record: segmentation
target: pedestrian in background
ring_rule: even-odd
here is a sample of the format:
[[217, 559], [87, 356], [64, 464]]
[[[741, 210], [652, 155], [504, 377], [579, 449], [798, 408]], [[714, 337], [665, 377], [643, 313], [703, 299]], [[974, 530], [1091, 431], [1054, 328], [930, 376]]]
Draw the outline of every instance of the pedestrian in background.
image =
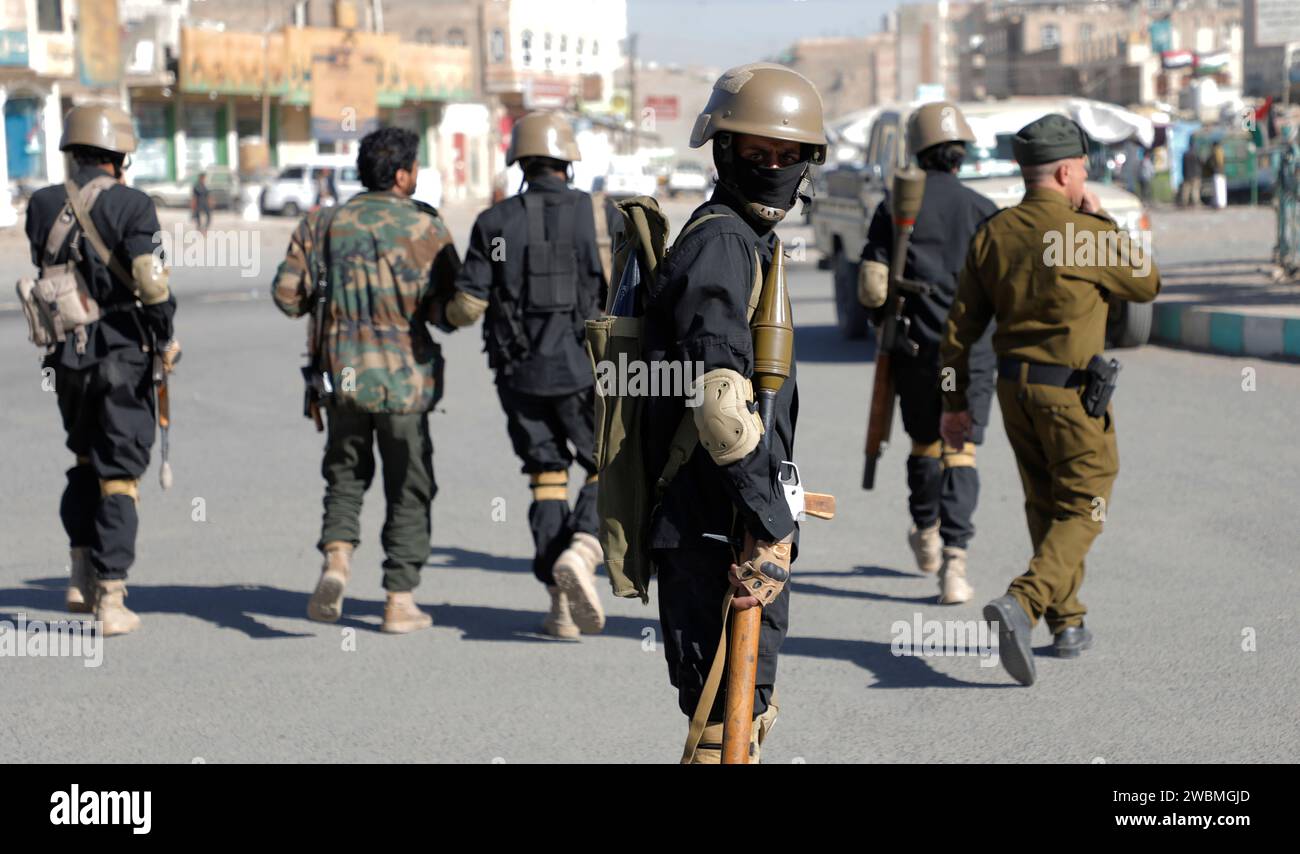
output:
[[206, 182], [206, 173], [200, 172], [192, 188], [191, 203], [192, 217], [197, 228], [205, 235], [211, 220], [210, 191]]
[[1210, 161], [1213, 183], [1214, 205], [1216, 209], [1223, 209], [1227, 206], [1226, 155], [1221, 142], [1216, 141], [1211, 149]]
[[1185, 207], [1197, 207], [1200, 202], [1203, 164], [1197, 154], [1194, 139], [1189, 139], [1187, 147], [1182, 156], [1182, 182], [1179, 189], [1179, 200], [1181, 205]]

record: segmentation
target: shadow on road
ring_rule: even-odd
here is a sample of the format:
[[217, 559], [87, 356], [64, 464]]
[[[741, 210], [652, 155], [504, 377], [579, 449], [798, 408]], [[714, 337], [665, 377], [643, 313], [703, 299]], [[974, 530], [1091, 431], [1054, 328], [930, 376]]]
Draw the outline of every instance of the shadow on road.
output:
[[532, 559], [521, 557], [502, 556], [451, 546], [431, 546], [427, 567], [438, 569], [473, 569], [532, 574]]
[[[848, 661], [871, 672], [878, 680], [868, 687], [875, 689], [924, 688], [1009, 688], [1018, 686], [1001, 683], [968, 682], [933, 670], [922, 657], [895, 655], [889, 643], [870, 641], [801, 637], [789, 637], [781, 649], [781, 654]], [[980, 665], [973, 660], [970, 665], [978, 669]]]
[[811, 325], [795, 325], [795, 355], [798, 362], [839, 363], [859, 363], [866, 364], [874, 361], [874, 348], [869, 337], [855, 340], [847, 340], [842, 337], [837, 327], [833, 324]]
[[885, 577], [918, 578], [925, 577], [916, 572], [910, 572], [872, 565], [872, 566], [859, 565], [847, 571], [835, 571], [809, 572], [800, 570], [797, 574], [800, 578], [806, 577], [835, 578], [870, 577]]
[[[194, 586], [186, 585], [136, 585], [128, 582], [128, 607], [142, 615], [165, 613], [186, 615], [205, 620], [219, 627], [237, 630], [254, 639], [310, 637], [315, 633], [284, 632], [266, 625], [253, 616], [280, 617], [306, 620], [306, 607], [309, 591], [289, 591], [263, 585]], [[0, 611], [30, 609], [63, 612], [67, 579], [62, 577], [27, 580], [28, 587], [0, 589]], [[338, 625], [350, 625], [348, 620], [340, 620]], [[377, 613], [382, 613], [382, 605], [376, 604]], [[362, 623], [351, 623], [357, 627], [367, 627]]]
[[[869, 591], [847, 590], [795, 581], [790, 583], [794, 592], [806, 594], [824, 595], [833, 597], [865, 599], [873, 601], [896, 602], [919, 605], [930, 605], [937, 604], [937, 593], [919, 597], [903, 597]], [[806, 577], [805, 573], [795, 577]], [[921, 576], [908, 576], [919, 578]]]

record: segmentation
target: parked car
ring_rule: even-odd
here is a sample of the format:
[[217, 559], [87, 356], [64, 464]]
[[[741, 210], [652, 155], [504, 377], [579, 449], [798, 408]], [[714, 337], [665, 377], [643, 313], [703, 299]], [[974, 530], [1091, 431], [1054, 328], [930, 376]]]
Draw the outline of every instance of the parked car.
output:
[[677, 164], [668, 176], [667, 183], [667, 190], [670, 197], [675, 197], [680, 193], [707, 194], [710, 182], [704, 166], [695, 161], [684, 161]]
[[[864, 162], [827, 171], [824, 175], [826, 192], [815, 199], [810, 215], [816, 243], [832, 272], [837, 322], [842, 337], [859, 338], [868, 334], [869, 316], [856, 297], [856, 270], [870, 220], [896, 170], [907, 166], [906, 120], [917, 104], [886, 107], [876, 115], [869, 131]], [[1004, 209], [1019, 202], [1025, 190], [1019, 167], [1011, 155], [1011, 137], [1027, 123], [1048, 113], [1063, 113], [1080, 122], [1091, 139], [1089, 174], [1103, 176], [1109, 147], [1149, 131], [1149, 122], [1116, 106], [1075, 98], [1022, 98], [1003, 101], [959, 104], [977, 137], [957, 177]], [[1153, 315], [1152, 303], [1111, 302], [1107, 333], [1109, 347], [1141, 347], [1150, 337]], [[1123, 228], [1142, 238], [1150, 235], [1149, 217], [1139, 197], [1116, 186], [1089, 180], [1088, 187], [1097, 194], [1104, 210]]]
[[[209, 192], [210, 205], [214, 209], [232, 209], [240, 196], [239, 178], [229, 166], [210, 166], [203, 170]], [[141, 182], [135, 186], [152, 199], [156, 207], [189, 207], [192, 194], [192, 189], [197, 178], [197, 173], [184, 181], [170, 182]]]
[[610, 165], [603, 183], [603, 191], [609, 196], [616, 198], [623, 198], [641, 195], [654, 196], [657, 189], [657, 182], [655, 177], [647, 168], [643, 159], [633, 155], [617, 155], [610, 158]]
[[308, 164], [291, 164], [282, 168], [278, 174], [264, 185], [260, 203], [263, 213], [278, 213], [292, 218], [314, 207], [317, 200], [317, 178], [323, 169], [333, 170], [338, 203], [342, 204], [355, 195], [364, 191], [355, 163], [350, 157], [337, 160], [318, 160]]

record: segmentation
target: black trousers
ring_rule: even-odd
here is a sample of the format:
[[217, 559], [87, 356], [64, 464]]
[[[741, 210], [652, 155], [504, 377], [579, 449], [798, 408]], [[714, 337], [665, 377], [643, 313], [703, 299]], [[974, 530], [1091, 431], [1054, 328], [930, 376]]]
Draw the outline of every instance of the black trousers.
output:
[[[670, 682], [678, 691], [679, 707], [689, 717], [694, 713], [715, 654], [722, 628], [722, 601], [729, 587], [728, 570], [734, 556], [729, 548], [722, 546], [716, 549], [676, 549], [655, 551], [661, 626]], [[773, 603], [763, 609], [761, 626], [754, 705], [755, 716], [766, 711], [774, 690], [778, 654], [788, 631], [790, 589], [788, 585]], [[710, 721], [723, 721], [726, 687], [724, 681], [709, 717]]]
[[51, 360], [47, 364], [55, 369], [55, 390], [69, 449], [78, 459], [67, 473], [67, 484], [61, 500], [60, 515], [72, 548], [89, 548], [90, 561], [99, 578], [106, 580], [125, 579], [134, 560], [138, 523], [136, 499], [126, 493], [103, 496], [102, 483], [113, 481], [138, 481], [147, 469], [155, 430], [154, 396], [149, 355], [138, 351], [114, 351], [99, 362], [82, 369], [69, 369]]
[[[965, 549], [974, 534], [973, 515], [978, 502], [979, 490], [978, 469], [973, 465], [945, 466], [939, 457], [909, 454], [906, 464], [909, 493], [909, 511], [917, 528], [926, 528], [938, 520], [944, 545]], [[942, 392], [940, 366], [935, 360], [923, 358], [896, 357], [892, 360], [894, 380], [905, 430], [915, 444], [930, 446], [940, 441], [939, 425], [942, 413]], [[973, 382], [969, 394], [975, 420], [971, 441], [976, 445], [982, 444], [991, 401], [991, 382]]]
[[[538, 580], [548, 585], [554, 584], [552, 566], [575, 532], [597, 535], [598, 529], [594, 420], [594, 388], [567, 395], [549, 397], [524, 394], [498, 384], [498, 395], [507, 418], [507, 427], [514, 451], [523, 464], [521, 471], [531, 477], [533, 496], [529, 511], [529, 521], [535, 547], [533, 570]], [[566, 492], [567, 472], [575, 461], [586, 471], [586, 480], [574, 505], [570, 506]], [[563, 473], [563, 478], [554, 477], [555, 473]]]

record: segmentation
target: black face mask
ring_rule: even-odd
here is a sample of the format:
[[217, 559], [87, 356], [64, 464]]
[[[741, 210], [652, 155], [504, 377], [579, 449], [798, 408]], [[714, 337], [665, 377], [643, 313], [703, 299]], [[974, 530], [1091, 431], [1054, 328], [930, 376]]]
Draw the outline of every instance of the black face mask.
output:
[[748, 213], [759, 221], [770, 224], [778, 223], [794, 205], [801, 194], [801, 188], [809, 166], [805, 161], [786, 167], [769, 168], [746, 162], [736, 164], [731, 168], [730, 183], [747, 204]]

